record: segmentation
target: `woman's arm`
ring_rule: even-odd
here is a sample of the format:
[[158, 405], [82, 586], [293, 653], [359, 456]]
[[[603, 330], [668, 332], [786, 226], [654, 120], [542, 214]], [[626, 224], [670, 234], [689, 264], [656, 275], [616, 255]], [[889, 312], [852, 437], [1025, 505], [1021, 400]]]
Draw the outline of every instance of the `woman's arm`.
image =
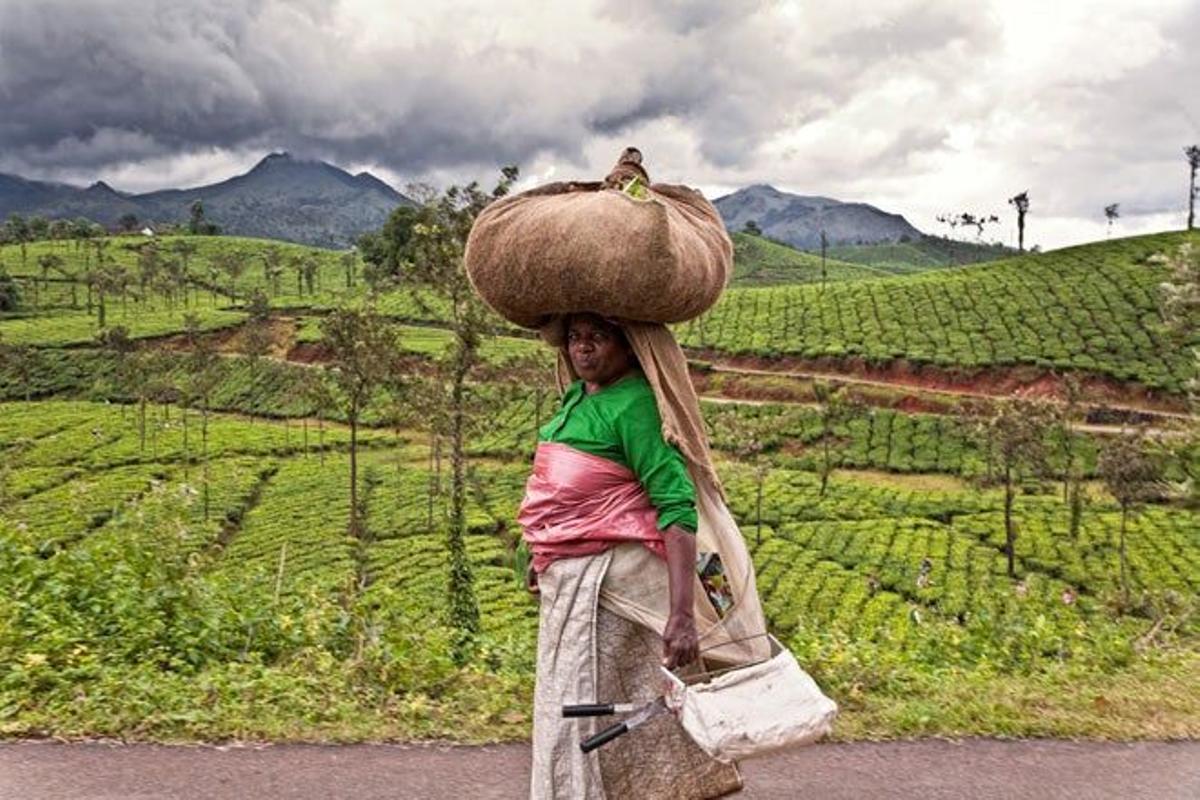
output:
[[676, 525], [672, 525], [662, 532], [665, 545], [668, 574], [670, 613], [663, 635], [663, 665], [669, 669], [689, 664], [699, 656], [699, 645], [693, 610], [696, 554], [696, 535]]

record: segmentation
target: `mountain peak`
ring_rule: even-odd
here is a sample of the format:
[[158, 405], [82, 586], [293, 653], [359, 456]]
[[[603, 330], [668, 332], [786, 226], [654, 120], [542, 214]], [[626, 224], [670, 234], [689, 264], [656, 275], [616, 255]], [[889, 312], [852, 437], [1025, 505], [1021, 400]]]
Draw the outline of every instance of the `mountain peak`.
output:
[[740, 231], [751, 221], [768, 237], [800, 249], [819, 247], [824, 234], [832, 244], [876, 243], [919, 239], [922, 234], [899, 215], [887, 213], [865, 203], [848, 203], [828, 197], [799, 195], [779, 190], [767, 184], [754, 184], [715, 200], [714, 204], [730, 231]]
[[254, 172], [275, 167], [279, 167], [295, 163], [295, 161], [290, 153], [286, 151], [272, 152], [261, 159], [249, 172]]

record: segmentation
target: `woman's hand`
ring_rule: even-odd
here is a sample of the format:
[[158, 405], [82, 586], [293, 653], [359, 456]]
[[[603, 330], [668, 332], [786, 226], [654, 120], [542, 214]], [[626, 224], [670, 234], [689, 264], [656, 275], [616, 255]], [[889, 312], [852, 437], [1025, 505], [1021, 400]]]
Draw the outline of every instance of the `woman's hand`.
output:
[[663, 666], [670, 670], [690, 663], [697, 659], [699, 653], [698, 636], [694, 620], [691, 614], [672, 613], [663, 632]]
[[536, 572], [534, 571], [532, 563], [527, 566], [526, 575], [526, 588], [531, 594], [536, 596], [540, 594], [540, 588], [538, 584], [538, 577]]
[[664, 649], [663, 654], [663, 664], [668, 670], [690, 663], [698, 658], [698, 635], [694, 619], [693, 604], [693, 585], [695, 581], [696, 536], [673, 524], [663, 531], [668, 573], [670, 611], [667, 624], [663, 632]]

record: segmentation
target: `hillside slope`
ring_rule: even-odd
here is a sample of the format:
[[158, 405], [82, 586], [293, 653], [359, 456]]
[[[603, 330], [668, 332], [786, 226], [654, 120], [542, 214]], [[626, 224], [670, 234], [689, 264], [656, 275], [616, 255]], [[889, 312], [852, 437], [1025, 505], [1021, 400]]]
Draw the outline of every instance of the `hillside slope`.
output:
[[947, 267], [986, 262], [1018, 256], [1018, 251], [1008, 247], [954, 240], [935, 236], [924, 236], [908, 242], [883, 243], [868, 245], [842, 245], [829, 248], [826, 256], [850, 263], [865, 265], [894, 274], [905, 274]]
[[1089, 371], [1179, 394], [1193, 369], [1187, 348], [1164, 338], [1158, 316], [1158, 285], [1165, 277], [1163, 268], [1146, 262], [1155, 253], [1171, 250], [1189, 239], [1200, 242], [1200, 235], [1179, 232], [1159, 234], [1102, 242], [979, 265], [904, 276], [832, 284], [824, 288], [805, 286], [730, 290], [710, 314], [678, 328], [682, 343], [692, 347], [766, 356], [860, 357], [876, 363], [899, 359], [942, 366], [973, 368], [1022, 364]]
[[[761, 237], [739, 232], [731, 234], [734, 243], [735, 271], [732, 285], [737, 286], [762, 286], [782, 284], [819, 283], [822, 278], [821, 256], [802, 252], [783, 244]], [[889, 273], [876, 268], [827, 258], [825, 268], [827, 281], [856, 280], [866, 278], [878, 277]]]

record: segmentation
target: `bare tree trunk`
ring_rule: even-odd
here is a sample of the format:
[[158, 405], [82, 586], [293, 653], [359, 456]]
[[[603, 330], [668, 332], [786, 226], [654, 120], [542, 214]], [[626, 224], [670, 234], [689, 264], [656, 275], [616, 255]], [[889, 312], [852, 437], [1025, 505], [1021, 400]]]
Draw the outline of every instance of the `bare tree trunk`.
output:
[[1127, 504], [1122, 504], [1121, 522], [1119, 536], [1120, 581], [1122, 592], [1122, 606], [1128, 606], [1129, 600], [1129, 592], [1127, 576], [1126, 533], [1126, 528], [1128, 509]]
[[435, 464], [436, 434], [432, 430], [430, 434], [429, 455], [429, 463], [427, 485], [427, 527], [431, 533], [433, 529], [434, 495], [435, 495], [434, 470]]
[[208, 439], [207, 431], [208, 413], [208, 401], [206, 397], [202, 409], [202, 452], [203, 474], [202, 478], [203, 486], [203, 505], [204, 519], [207, 523], [209, 519], [209, 467], [207, 443]]
[[146, 399], [144, 393], [139, 396], [139, 423], [140, 445], [140, 451], [144, 453], [146, 445]]
[[359, 527], [357, 497], [357, 436], [358, 414], [357, 403], [350, 410], [349, 419], [351, 436], [350, 437], [350, 533], [357, 538], [359, 534]]
[[320, 465], [323, 467], [325, 463], [324, 431], [325, 431], [323, 414], [319, 413], [318, 416], [318, 427], [319, 431], [318, 435], [319, 441], [319, 453]]
[[821, 474], [821, 482], [819, 496], [823, 498], [826, 494], [827, 486], [830, 470], [830, 457], [829, 438], [831, 431], [827, 429], [823, 433], [822, 440], [823, 456]]
[[190, 459], [189, 453], [188, 426], [188, 418], [187, 407], [186, 404], [181, 407], [183, 440], [183, 461], [184, 479], [187, 480], [188, 476], [188, 467]]
[[1070, 536], [1073, 540], [1078, 539], [1081, 524], [1083, 507], [1082, 485], [1078, 479], [1074, 479], [1071, 486], [1069, 530]]
[[1196, 164], [1192, 164], [1190, 168], [1189, 197], [1189, 211], [1187, 223], [1187, 230], [1193, 230], [1195, 215], [1194, 211], [1196, 195], [1196, 178], [1197, 168]]
[[1012, 518], [1012, 511], [1014, 496], [1011, 472], [1010, 468], [1006, 466], [1004, 476], [1005, 484], [1004, 516], [1006, 540], [1007, 570], [1010, 578], [1015, 578], [1015, 531]]
[[757, 469], [756, 519], [756, 533], [755, 542], [756, 548], [761, 545], [762, 516], [761, 516], [765, 475], [761, 469]]
[[448, 544], [450, 555], [450, 607], [452, 624], [463, 632], [462, 639], [455, 648], [455, 660], [460, 664], [465, 663], [471, 635], [479, 630], [479, 610], [473, 590], [473, 580], [465, 546], [466, 523], [465, 514], [466, 492], [465, 415], [465, 386], [471, 354], [467, 345], [460, 341], [455, 361], [452, 397], [452, 453], [451, 517]]

